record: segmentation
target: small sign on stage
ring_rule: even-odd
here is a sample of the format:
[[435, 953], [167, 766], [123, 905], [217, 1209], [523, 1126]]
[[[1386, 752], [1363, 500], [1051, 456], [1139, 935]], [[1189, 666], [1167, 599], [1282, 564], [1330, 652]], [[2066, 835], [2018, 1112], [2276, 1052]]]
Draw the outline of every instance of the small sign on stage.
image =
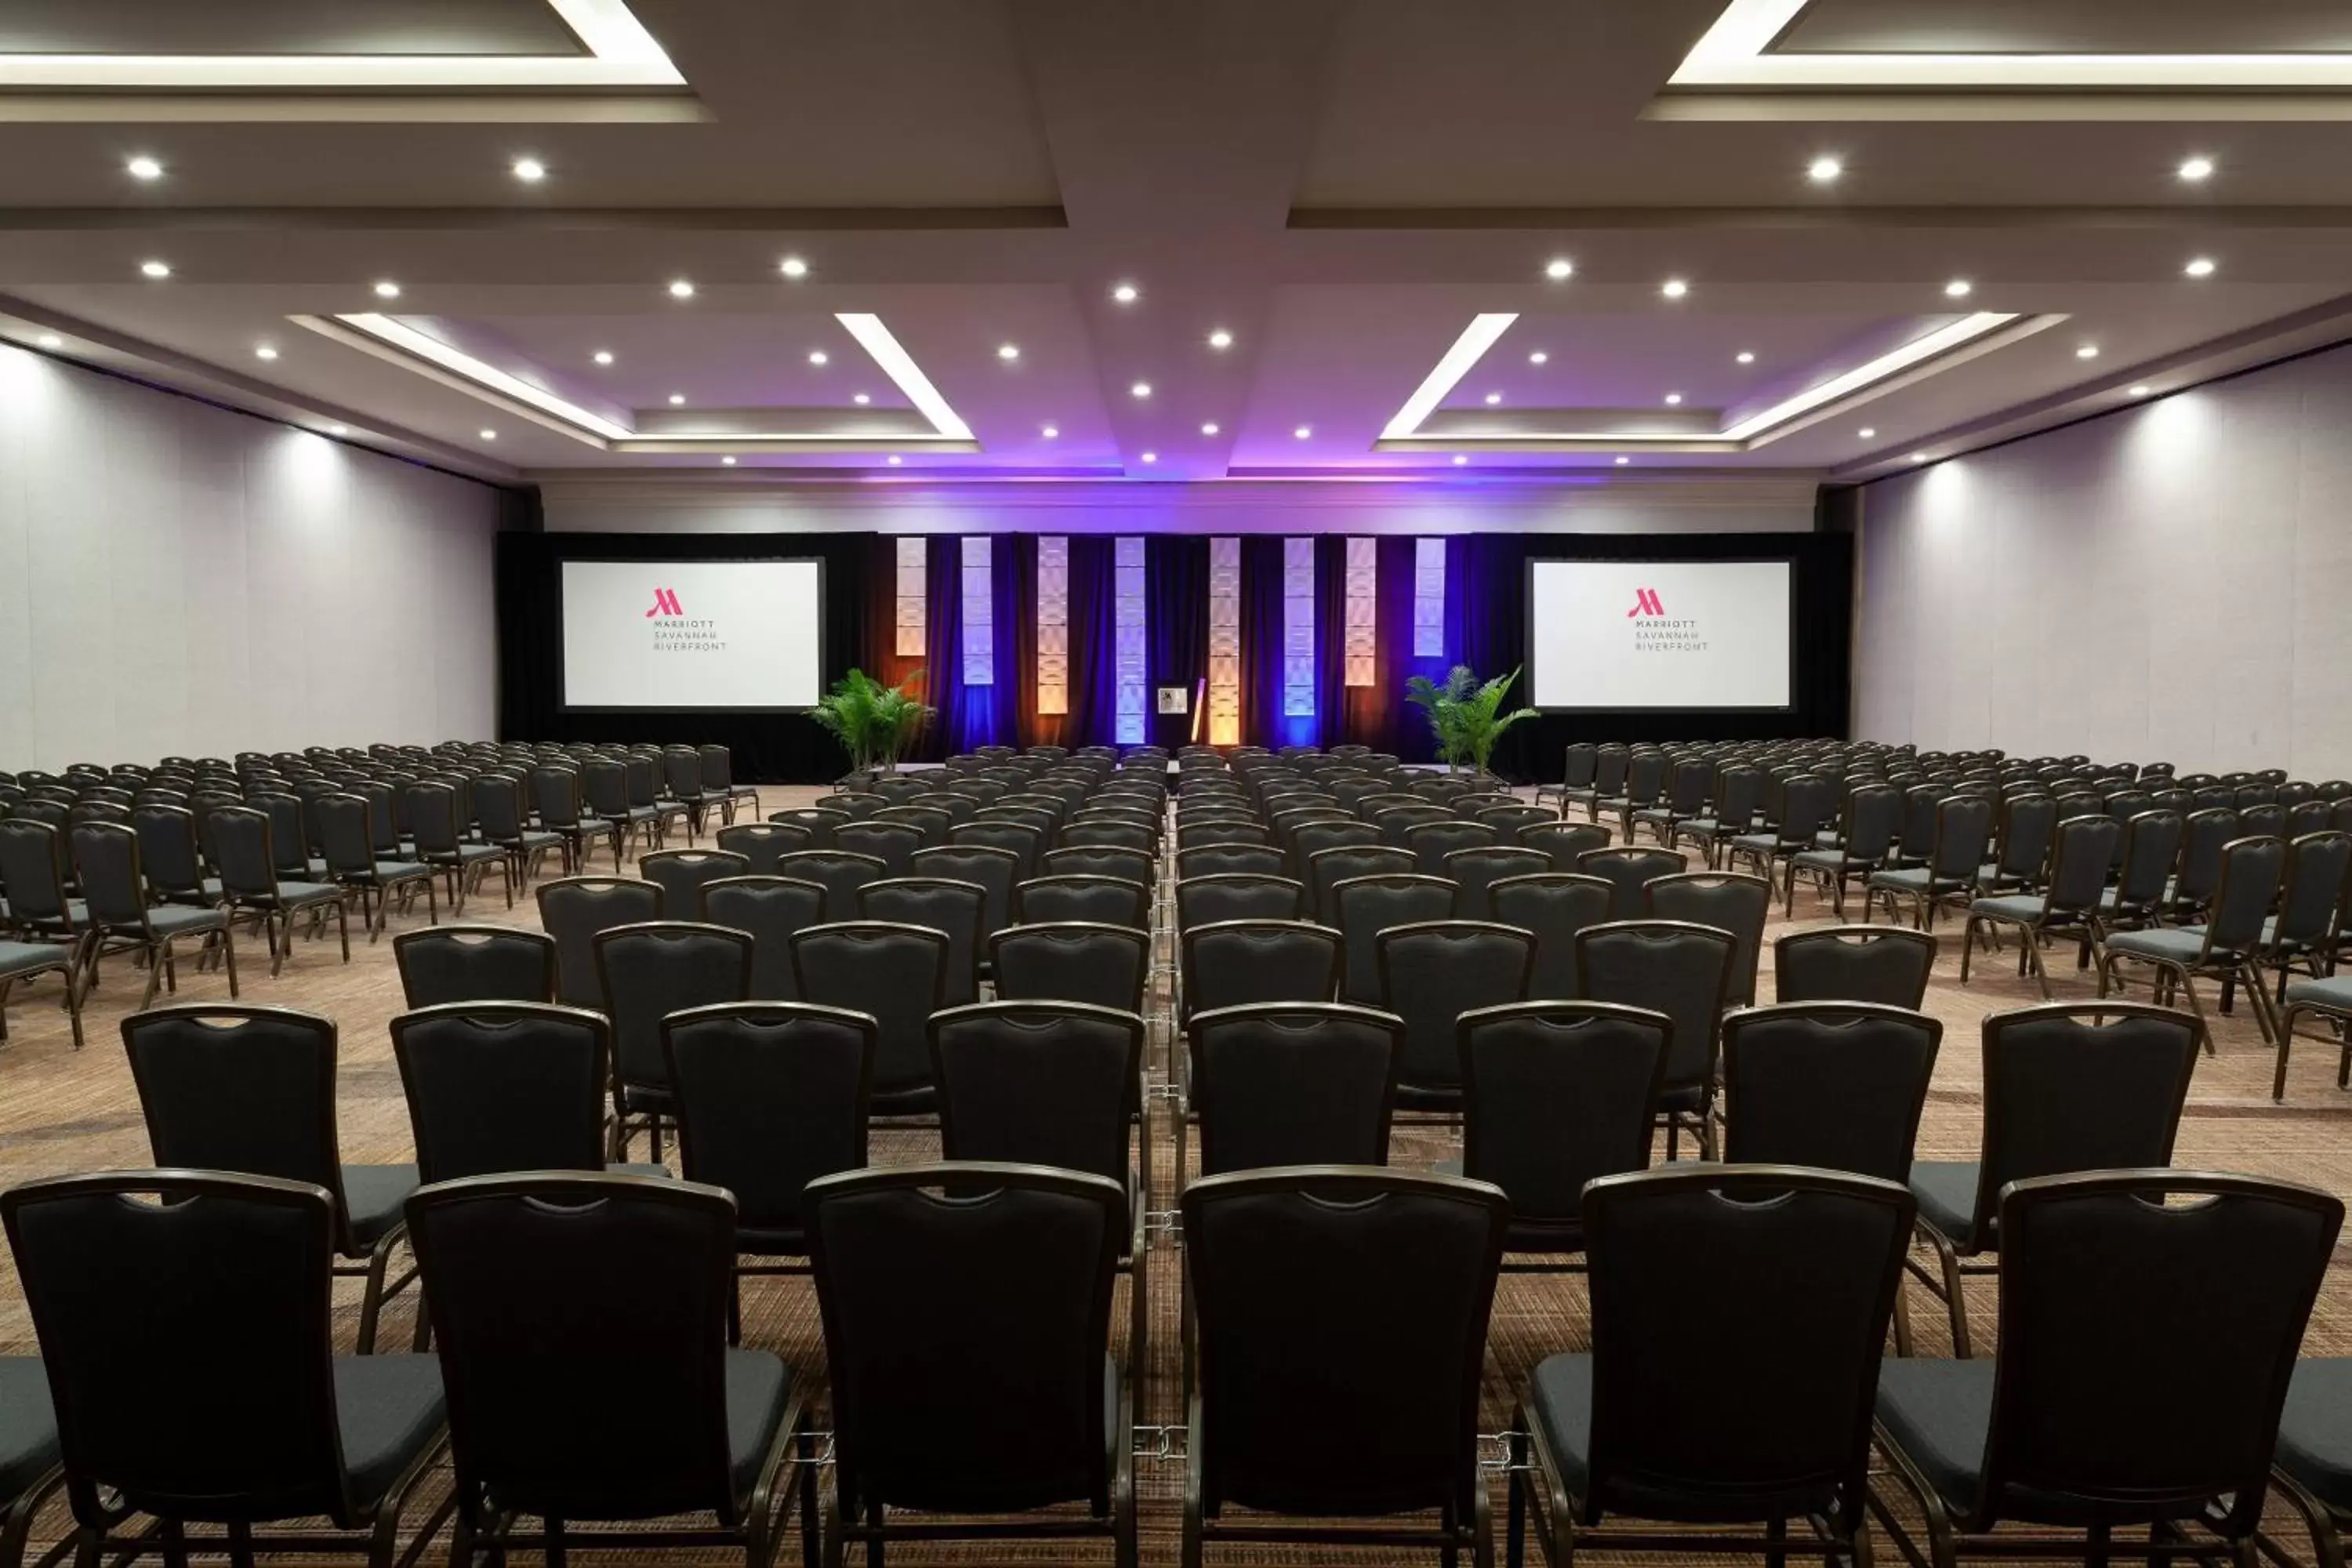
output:
[[1190, 710], [1190, 693], [1183, 685], [1161, 686], [1157, 689], [1157, 711], [1161, 714], [1185, 715]]

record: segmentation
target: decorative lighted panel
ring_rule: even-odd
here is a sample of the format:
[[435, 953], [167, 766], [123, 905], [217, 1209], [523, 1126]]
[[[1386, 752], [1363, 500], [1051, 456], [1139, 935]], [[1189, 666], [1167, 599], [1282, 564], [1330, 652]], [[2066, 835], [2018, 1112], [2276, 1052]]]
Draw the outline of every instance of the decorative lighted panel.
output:
[[1316, 625], [1314, 539], [1292, 538], [1284, 540], [1284, 716], [1313, 718], [1317, 712], [1315, 658]]
[[1145, 541], [1139, 537], [1121, 537], [1115, 539], [1116, 740], [1118, 744], [1143, 744], [1148, 730], [1148, 626], [1146, 598]]
[[1240, 615], [1241, 593], [1240, 541], [1237, 537], [1210, 539], [1208, 675], [1207, 679], [1208, 742], [1211, 745], [1228, 746], [1239, 744], [1241, 698]]
[[1345, 541], [1344, 624], [1344, 685], [1352, 688], [1375, 685], [1377, 542], [1370, 538], [1349, 538]]
[[926, 651], [927, 614], [926, 602], [927, 565], [927, 540], [920, 536], [902, 536], [896, 541], [896, 653], [901, 657], [923, 657]]
[[1068, 713], [1068, 621], [1069, 539], [1066, 536], [1045, 536], [1037, 542], [1035, 708], [1039, 716], [1063, 716]]
[[1421, 539], [1416, 541], [1414, 593], [1413, 652], [1416, 658], [1444, 656], [1445, 543], [1444, 539]]
[[992, 686], [993, 664], [992, 585], [992, 539], [986, 535], [968, 535], [961, 540], [961, 651], [965, 686]]

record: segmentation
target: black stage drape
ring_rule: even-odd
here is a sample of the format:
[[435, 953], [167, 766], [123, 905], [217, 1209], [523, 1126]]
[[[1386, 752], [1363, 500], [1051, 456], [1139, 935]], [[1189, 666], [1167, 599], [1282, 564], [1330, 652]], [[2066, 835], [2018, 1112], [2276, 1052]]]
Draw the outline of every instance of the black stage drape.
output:
[[[1207, 674], [1209, 542], [1207, 536], [1152, 535], [1146, 542], [1146, 578], [1150, 681], [1145, 695], [1148, 735], [1152, 742], [1172, 750], [1190, 742], [1198, 682]], [[1188, 695], [1186, 713], [1163, 715], [1157, 713], [1156, 689], [1163, 685], [1186, 687]]]

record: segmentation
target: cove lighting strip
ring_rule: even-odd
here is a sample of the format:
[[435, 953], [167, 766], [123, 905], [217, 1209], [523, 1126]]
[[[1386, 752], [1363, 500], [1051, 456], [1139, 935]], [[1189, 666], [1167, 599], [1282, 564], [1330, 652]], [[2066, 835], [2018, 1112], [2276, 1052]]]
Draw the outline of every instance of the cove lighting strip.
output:
[[1343, 665], [1345, 687], [1366, 688], [1375, 686], [1377, 613], [1377, 539], [1350, 536], [1345, 540], [1344, 623]]
[[402, 319], [376, 312], [354, 312], [325, 318], [296, 314], [294, 322], [534, 419], [538, 423], [605, 450], [657, 452], [696, 447], [749, 450], [782, 446], [980, 450], [974, 436], [879, 318], [870, 313], [837, 312], [835, 318], [933, 427], [929, 435], [899, 432], [719, 431], [667, 430], [646, 433], [605, 417], [443, 341]]
[[1802, 13], [1810, 0], [1732, 0], [1668, 81], [1668, 87], [1721, 89], [2000, 89], [2016, 90], [2307, 89], [2352, 89], [2352, 54], [2319, 52], [2241, 54], [1919, 53], [1772, 53], [1772, 47]]
[[1316, 641], [1315, 540], [1311, 537], [1284, 539], [1283, 625], [1284, 715], [1287, 718], [1313, 718], [1317, 712], [1315, 645]]
[[1068, 710], [1068, 626], [1069, 540], [1067, 536], [1043, 536], [1038, 539], [1036, 558], [1035, 710], [1039, 717], [1066, 716]]
[[585, 48], [585, 55], [543, 56], [434, 54], [258, 55], [0, 54], [0, 89], [194, 90], [199, 89], [449, 89], [677, 88], [686, 80], [624, 0], [546, 0]]
[[900, 536], [896, 542], [896, 655], [904, 658], [921, 658], [925, 656], [928, 624], [927, 597], [928, 540], [923, 536]]
[[987, 534], [971, 534], [961, 538], [961, 646], [962, 678], [964, 686], [993, 686], [994, 629], [992, 616], [992, 539]]
[[1143, 744], [1150, 721], [1147, 712], [1149, 651], [1145, 540], [1139, 536], [1123, 536], [1114, 539], [1116, 741], [1118, 744]]
[[1209, 542], [1209, 667], [1207, 678], [1208, 744], [1221, 746], [1238, 745], [1241, 711], [1241, 652], [1240, 648], [1241, 542], [1237, 537], [1213, 537]]
[[1748, 450], [1761, 445], [1800, 418], [1888, 384], [1934, 360], [2022, 323], [2050, 325], [2063, 317], [2029, 318], [2016, 313], [1978, 312], [1961, 318], [1858, 366], [1854, 366], [1719, 431], [1514, 431], [1503, 434], [1424, 433], [1421, 425], [1516, 319], [1513, 313], [1478, 315], [1383, 431], [1374, 450], [1419, 450], [1432, 447], [1525, 449], [1543, 444], [1570, 444], [1607, 448], [1645, 445], [1702, 450]]

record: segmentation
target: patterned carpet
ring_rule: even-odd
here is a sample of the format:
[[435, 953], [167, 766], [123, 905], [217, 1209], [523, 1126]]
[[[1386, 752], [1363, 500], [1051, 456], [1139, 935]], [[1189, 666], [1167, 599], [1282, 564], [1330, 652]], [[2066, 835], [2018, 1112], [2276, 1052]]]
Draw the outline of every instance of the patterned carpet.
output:
[[[9, 1039], [0, 1049], [0, 1182], [148, 1163], [145, 1136], [117, 1030], [143, 982], [128, 959], [110, 959], [87, 1014], [88, 1049], [75, 1054], [52, 982], [19, 990], [8, 1005]], [[2271, 1057], [2243, 1005], [2219, 1027], [2220, 1056], [2199, 1063], [2175, 1163], [2300, 1180], [2352, 1199], [2352, 1094], [2336, 1089], [2335, 1052], [2323, 1043], [2304, 1043], [2294, 1056], [2284, 1104], [2270, 1101]], [[331, 937], [299, 943], [282, 975], [273, 980], [257, 940], [239, 944], [246, 1001], [322, 1012], [341, 1026], [339, 1116], [343, 1158], [353, 1163], [410, 1160], [410, 1131], [385, 1026], [402, 1005], [390, 945], [356, 938], [351, 964], [339, 963]], [[1977, 1025], [1986, 1013], [2039, 1001], [2032, 981], [2014, 975], [2013, 952], [1979, 963], [1965, 988], [1958, 980], [1958, 933], [1948, 933], [1927, 1004], [1948, 1027], [1918, 1141], [1921, 1159], [1976, 1157], [1981, 1090]], [[1501, 1428], [1533, 1364], [1548, 1354], [1590, 1347], [1583, 1281], [1572, 1275], [1506, 1276], [1494, 1310], [1483, 1429]], [[774, 1349], [808, 1376], [822, 1380], [824, 1360], [813, 1291], [805, 1278], [746, 1281], [744, 1342]], [[1139, 1403], [1139, 1422], [1178, 1425], [1175, 1255], [1154, 1258], [1150, 1372]], [[1181, 1462], [1139, 1458], [1143, 1556], [1153, 1563], [1175, 1562]], [[893, 1546], [892, 1560], [968, 1563], [1108, 1562], [1107, 1543]], [[2352, 1355], [2352, 1270], [2338, 1268], [2323, 1294], [2305, 1353]], [[1367, 1550], [1211, 1547], [1210, 1562], [1349, 1563], [1426, 1560], [1428, 1555]], [[0, 1353], [37, 1349], [8, 1258], [0, 1255]], [[1832, 922], [1829, 905], [1801, 886], [1790, 921], [1775, 912], [1759, 994], [1769, 998], [1770, 936]], [[1949, 1354], [1949, 1339], [1937, 1303], [1914, 1289], [1910, 1300], [1919, 1354]], [[467, 907], [466, 919], [534, 927], [536, 913], [527, 898], [508, 911], [494, 881]], [[1400, 1133], [1396, 1163], [1426, 1167], [1455, 1152], [1442, 1133]], [[929, 1133], [887, 1133], [875, 1140], [877, 1162], [928, 1159], [937, 1147]], [[2061, 999], [2090, 999], [2095, 987], [2062, 950], [2049, 958]], [[1994, 1341], [1994, 1284], [1972, 1285], [1970, 1319], [1984, 1353]], [[226, 1000], [226, 981], [182, 967], [182, 999]], [[356, 1329], [358, 1285], [337, 1287], [340, 1343], [349, 1346]], [[1172, 1177], [1163, 1126], [1153, 1206], [1168, 1207]], [[407, 1297], [386, 1312], [387, 1343], [404, 1344], [410, 1320]], [[35, 1532], [37, 1542], [53, 1540], [66, 1528], [62, 1508], [52, 1506]], [[803, 803], [817, 791], [763, 790], [767, 809]], [[2272, 1522], [2298, 1553], [2307, 1545], [2282, 1507]], [[659, 1561], [730, 1561], [716, 1552], [659, 1554]], [[1113, 1331], [1124, 1334], [1124, 1283]], [[1896, 1561], [1891, 1542], [1879, 1539], [1881, 1562]], [[435, 1560], [446, 1552], [446, 1536], [427, 1550]], [[1494, 1487], [1498, 1531], [1503, 1488]]]

